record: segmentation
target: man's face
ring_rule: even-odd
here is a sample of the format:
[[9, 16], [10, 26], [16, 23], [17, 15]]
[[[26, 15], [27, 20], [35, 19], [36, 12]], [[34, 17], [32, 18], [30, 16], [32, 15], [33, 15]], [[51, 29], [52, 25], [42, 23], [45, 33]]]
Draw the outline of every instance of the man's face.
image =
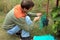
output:
[[32, 7], [28, 10], [25, 8], [23, 9], [25, 13], [29, 12], [31, 9], [32, 11]]

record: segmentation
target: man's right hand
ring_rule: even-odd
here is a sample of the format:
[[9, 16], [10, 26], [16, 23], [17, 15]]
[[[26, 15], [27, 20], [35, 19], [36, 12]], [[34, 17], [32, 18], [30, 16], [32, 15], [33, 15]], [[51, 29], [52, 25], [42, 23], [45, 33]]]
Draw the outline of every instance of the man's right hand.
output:
[[41, 18], [39, 17], [35, 17], [33, 21], [35, 22], [39, 20]]

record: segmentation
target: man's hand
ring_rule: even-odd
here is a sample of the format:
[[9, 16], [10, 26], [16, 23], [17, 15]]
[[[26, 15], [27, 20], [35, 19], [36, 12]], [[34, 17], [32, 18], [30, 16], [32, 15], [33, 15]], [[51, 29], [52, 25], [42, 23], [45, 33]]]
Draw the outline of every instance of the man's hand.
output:
[[35, 22], [39, 20], [41, 18], [42, 14], [43, 13], [37, 13], [37, 15], [36, 13], [37, 17], [35, 17], [33, 21]]
[[39, 17], [35, 17], [33, 21], [35, 22], [39, 20], [41, 18]]
[[37, 13], [36, 15], [39, 17], [43, 16], [42, 15], [42, 13]]

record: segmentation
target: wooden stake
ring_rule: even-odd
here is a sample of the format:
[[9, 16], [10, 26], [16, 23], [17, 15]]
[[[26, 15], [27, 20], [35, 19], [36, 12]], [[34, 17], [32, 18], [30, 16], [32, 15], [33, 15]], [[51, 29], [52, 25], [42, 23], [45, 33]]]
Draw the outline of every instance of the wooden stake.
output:
[[56, 0], [56, 8], [58, 8], [59, 2], [59, 0]]
[[49, 0], [48, 0], [47, 5], [47, 10], [46, 13], [47, 11], [47, 15], [48, 17], [49, 9]]

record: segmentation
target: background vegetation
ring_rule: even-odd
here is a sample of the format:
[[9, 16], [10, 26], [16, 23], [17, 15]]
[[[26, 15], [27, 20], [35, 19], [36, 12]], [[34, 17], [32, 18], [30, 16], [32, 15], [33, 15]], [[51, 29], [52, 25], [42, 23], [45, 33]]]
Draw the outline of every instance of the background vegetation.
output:
[[[1, 27], [5, 16], [6, 16], [7, 12], [9, 12], [15, 5], [20, 4], [21, 0], [0, 0], [0, 40], [19, 40], [19, 38], [15, 36], [14, 37], [13, 36], [12, 37], [7, 34], [6, 33]], [[35, 4], [34, 8], [32, 9], [32, 12], [46, 12], [46, 8], [47, 8], [47, 0], [33, 0]], [[54, 7], [56, 6], [56, 0], [51, 0], [49, 1], [49, 14], [53, 8]], [[60, 5], [60, 2], [59, 5]], [[13, 38], [12, 38], [13, 37]]]

